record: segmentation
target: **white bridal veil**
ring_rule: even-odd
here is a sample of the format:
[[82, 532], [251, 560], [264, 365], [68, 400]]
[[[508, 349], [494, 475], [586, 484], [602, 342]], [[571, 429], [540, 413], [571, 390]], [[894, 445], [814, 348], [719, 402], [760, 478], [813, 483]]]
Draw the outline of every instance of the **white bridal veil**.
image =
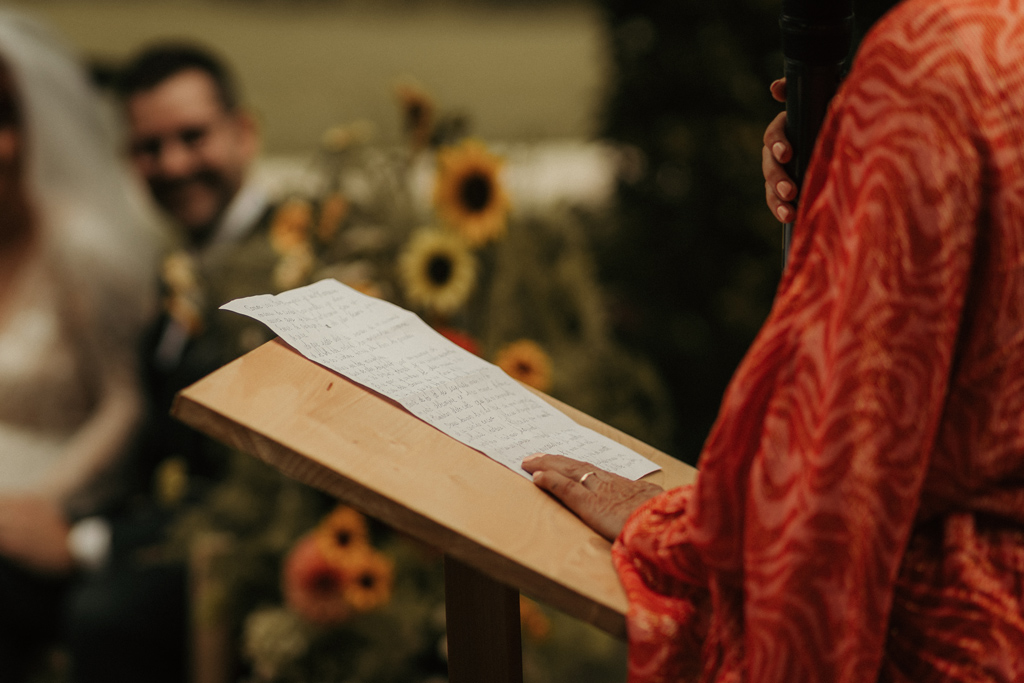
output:
[[139, 185], [121, 156], [115, 120], [90, 83], [82, 65], [64, 42], [47, 27], [25, 14], [0, 9], [0, 55], [13, 75], [24, 128], [26, 185], [38, 215], [44, 246], [90, 314], [99, 316], [100, 341], [112, 352], [126, 351], [151, 313], [155, 298], [155, 261], [158, 245], [157, 224]]

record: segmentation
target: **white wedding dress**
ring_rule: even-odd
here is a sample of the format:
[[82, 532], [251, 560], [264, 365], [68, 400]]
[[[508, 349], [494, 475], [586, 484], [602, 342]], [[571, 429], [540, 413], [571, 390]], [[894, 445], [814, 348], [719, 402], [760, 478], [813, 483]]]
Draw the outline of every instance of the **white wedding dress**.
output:
[[13, 300], [6, 305], [0, 323], [0, 495], [21, 492], [38, 492], [52, 469], [60, 466], [61, 457], [68, 442], [89, 416], [96, 403], [97, 382], [90, 375], [82, 331], [73, 329], [75, 316], [66, 311], [70, 303], [62, 297], [56, 278], [61, 276], [37, 260], [26, 267], [14, 289]]

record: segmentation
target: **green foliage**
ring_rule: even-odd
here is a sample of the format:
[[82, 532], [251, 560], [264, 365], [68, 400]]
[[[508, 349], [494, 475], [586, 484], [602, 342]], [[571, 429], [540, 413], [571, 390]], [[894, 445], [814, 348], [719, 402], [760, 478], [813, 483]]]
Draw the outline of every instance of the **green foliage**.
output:
[[615, 325], [620, 337], [655, 361], [666, 380], [673, 400], [677, 434], [672, 452], [692, 463], [716, 413], [723, 389], [769, 309], [781, 268], [781, 230], [765, 207], [760, 161], [762, 131], [781, 106], [770, 98], [768, 84], [783, 73], [777, 26], [780, 3], [768, 0], [728, 0], [716, 3], [687, 0], [603, 0], [615, 69], [603, 127], [605, 136], [628, 146], [618, 190], [619, 229], [605, 247], [602, 272], [617, 298]]
[[[769, 97], [768, 83], [784, 74], [778, 25], [781, 0], [598, 0], [605, 14], [613, 60], [612, 88], [604, 110], [603, 135], [627, 146], [618, 191], [618, 233], [606, 244], [601, 261], [603, 278], [617, 296], [615, 327], [620, 338], [649, 357], [663, 374], [674, 403], [675, 439], [671, 452], [693, 463], [715, 417], [725, 385], [769, 310], [781, 272], [781, 229], [766, 209], [760, 163], [763, 129], [783, 107]], [[859, 39], [896, 0], [855, 0], [855, 41]]]

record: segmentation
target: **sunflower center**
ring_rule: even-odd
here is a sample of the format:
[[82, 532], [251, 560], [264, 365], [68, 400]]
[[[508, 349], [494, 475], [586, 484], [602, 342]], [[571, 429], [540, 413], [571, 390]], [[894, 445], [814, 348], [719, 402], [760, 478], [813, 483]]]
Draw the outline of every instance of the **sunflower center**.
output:
[[432, 284], [436, 286], [442, 286], [447, 284], [452, 275], [453, 267], [452, 261], [446, 255], [436, 254], [431, 257], [427, 263], [426, 268], [427, 275]]
[[490, 179], [486, 174], [479, 172], [474, 172], [465, 177], [460, 188], [460, 198], [465, 208], [471, 212], [480, 212], [488, 206], [492, 195], [492, 185]]
[[376, 581], [375, 577], [371, 574], [364, 574], [359, 577], [359, 583], [361, 587], [368, 590], [372, 589], [375, 585]]
[[425, 113], [425, 109], [421, 103], [413, 103], [408, 106], [406, 111], [407, 123], [408, 128], [415, 129], [421, 125], [424, 119]]
[[336, 540], [338, 545], [342, 547], [348, 546], [351, 541], [351, 535], [349, 531], [339, 531], [336, 535]]

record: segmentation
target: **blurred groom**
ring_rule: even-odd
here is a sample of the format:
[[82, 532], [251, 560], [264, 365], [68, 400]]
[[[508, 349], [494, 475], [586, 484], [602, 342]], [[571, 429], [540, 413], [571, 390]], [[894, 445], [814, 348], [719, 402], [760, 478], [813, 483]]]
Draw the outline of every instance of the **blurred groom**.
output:
[[250, 180], [250, 172], [260, 148], [260, 135], [254, 118], [240, 103], [236, 85], [226, 66], [209, 51], [191, 44], [167, 43], [146, 48], [127, 64], [116, 84], [129, 128], [130, 159], [172, 226], [175, 243], [162, 268], [164, 311], [147, 340], [145, 376], [151, 407], [123, 487], [130, 492], [123, 506], [104, 519], [111, 531], [109, 547], [94, 552], [106, 554], [101, 568], [79, 584], [72, 598], [67, 627], [76, 683], [135, 681], [180, 683], [188, 679], [188, 621], [184, 562], [150, 551], [161, 547], [178, 516], [226, 474], [227, 450], [168, 416], [175, 393], [266, 339], [266, 333], [216, 309], [229, 299], [270, 290], [275, 258], [267, 243], [273, 208], [265, 191]]
[[174, 393], [236, 356], [235, 350], [224, 349], [210, 318], [226, 294], [215, 281], [226, 270], [230, 272], [233, 255], [246, 241], [256, 239], [269, 223], [271, 210], [265, 191], [248, 178], [260, 146], [259, 132], [253, 116], [241, 106], [234, 79], [220, 60], [201, 48], [185, 44], [161, 44], [143, 51], [125, 69], [118, 85], [130, 131], [130, 153], [133, 164], [148, 187], [156, 203], [170, 219], [179, 239], [178, 259], [164, 265], [163, 283], [167, 305], [163, 323], [156, 329], [151, 357], [150, 379], [160, 401], [154, 406], [161, 417], [167, 414]]

